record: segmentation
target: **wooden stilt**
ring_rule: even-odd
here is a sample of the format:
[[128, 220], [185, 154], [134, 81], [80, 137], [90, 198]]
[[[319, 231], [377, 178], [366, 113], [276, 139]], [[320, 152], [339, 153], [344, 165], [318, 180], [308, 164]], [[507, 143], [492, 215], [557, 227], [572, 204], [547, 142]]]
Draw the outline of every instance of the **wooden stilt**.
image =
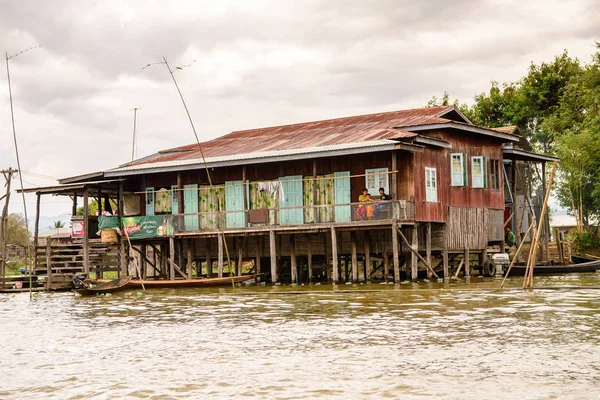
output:
[[331, 243], [332, 265], [332, 281], [336, 283], [339, 281], [338, 260], [337, 236], [335, 227], [331, 226]]
[[187, 273], [190, 280], [193, 276], [193, 257], [192, 240], [188, 239], [186, 242], [187, 246]]
[[84, 189], [84, 200], [83, 198], [84, 206], [83, 204], [84, 210], [83, 209], [84, 217], [84, 232], [83, 249], [83, 253], [84, 273], [88, 276], [90, 272], [89, 257], [89, 209], [89, 188], [86, 186]]
[[307, 254], [308, 274], [308, 280], [310, 284], [312, 281], [313, 274], [312, 269], [312, 253], [311, 236], [307, 234]]
[[141, 279], [146, 279], [147, 275], [147, 246], [146, 244], [142, 244], [140, 250], [142, 255], [140, 258], [140, 264], [142, 276]]
[[224, 260], [224, 255], [223, 240], [224, 242], [223, 234], [219, 233], [218, 236], [218, 278], [223, 278]]
[[332, 275], [330, 274], [331, 266], [332, 265], [330, 261], [331, 259], [331, 254], [330, 250], [332, 247], [328, 245], [328, 236], [327, 234], [323, 234], [323, 244], [325, 252], [326, 267], [325, 270], [325, 278], [328, 282], [332, 279]]
[[297, 268], [296, 249], [294, 233], [289, 235], [290, 247], [290, 253], [291, 283], [293, 284], [298, 283], [298, 272]]
[[258, 275], [262, 274], [261, 273], [261, 257], [262, 249], [263, 237], [261, 236], [257, 236], [256, 238], [257, 244], [256, 242], [255, 255], [255, 273]]
[[46, 290], [50, 290], [52, 287], [52, 249], [50, 237], [47, 237], [46, 244], [46, 259], [47, 271], [46, 286]]
[[239, 239], [238, 237], [238, 244], [237, 248], [238, 252], [237, 271], [237, 275], [240, 276], [242, 275], [243, 261], [243, 241], [244, 239], [240, 237]]
[[272, 229], [269, 233], [270, 251], [270, 257], [271, 277], [272, 283], [278, 283], [277, 266], [277, 261], [276, 240], [275, 233]]
[[[40, 207], [41, 195], [38, 191], [36, 194], [36, 215], [34, 229], [33, 255], [34, 258], [33, 271], [35, 273], [39, 266], [39, 260], [38, 262], [37, 252], [38, 252], [37, 248], [39, 244], [39, 229]], [[0, 262], [4, 262], [4, 260], [0, 260]]]
[[443, 272], [445, 280], [449, 280], [450, 276], [449, 273], [449, 260], [447, 244], [447, 233], [448, 229], [446, 224], [444, 227], [443, 251], [442, 252]]
[[357, 252], [356, 235], [354, 231], [352, 231], [351, 233], [350, 231], [351, 245], [351, 263], [352, 275], [351, 279], [353, 283], [358, 281], [358, 269]]
[[465, 261], [464, 266], [465, 272], [464, 270], [465, 277], [469, 277], [471, 276], [470, 272], [471, 268], [470, 263], [470, 252], [469, 248], [466, 248], [464, 254], [464, 259]]
[[383, 253], [384, 271], [384, 279], [386, 283], [388, 281], [389, 271], [389, 254], [387, 251]]
[[[429, 265], [431, 265], [431, 222], [428, 222], [426, 226], [426, 260]], [[428, 268], [427, 273], [427, 279], [431, 279], [432, 275], [430, 270]]]
[[417, 256], [418, 252], [418, 236], [417, 232], [418, 226], [416, 223], [415, 225], [411, 230], [412, 239], [411, 248], [411, 279], [414, 281], [418, 280], [418, 260]]
[[371, 264], [370, 255], [370, 239], [369, 232], [365, 231], [364, 234], [364, 264], [365, 282], [368, 282], [370, 279]]
[[393, 256], [394, 278], [394, 282], [399, 284], [400, 280], [400, 272], [399, 253], [398, 232], [399, 228], [395, 220], [392, 225], [392, 242]]
[[[207, 278], [212, 278], [213, 276], [213, 270], [211, 254], [211, 248], [210, 244], [211, 240], [212, 239], [208, 238], [206, 240], [206, 274]], [[201, 265], [199, 271], [200, 271], [199, 276], [201, 273]]]
[[169, 279], [174, 280], [175, 278], [175, 241], [173, 237], [172, 237], [170, 238], [169, 239]]
[[[127, 254], [129, 253], [126, 248], [127, 244], [125, 239], [124, 241], [122, 236], [120, 242], [120, 270], [121, 276], [125, 276], [129, 274], [128, 272], [129, 258]], [[124, 215], [124, 188], [122, 180], [118, 186], [117, 200], [118, 202], [118, 226], [122, 226], [122, 219]]]

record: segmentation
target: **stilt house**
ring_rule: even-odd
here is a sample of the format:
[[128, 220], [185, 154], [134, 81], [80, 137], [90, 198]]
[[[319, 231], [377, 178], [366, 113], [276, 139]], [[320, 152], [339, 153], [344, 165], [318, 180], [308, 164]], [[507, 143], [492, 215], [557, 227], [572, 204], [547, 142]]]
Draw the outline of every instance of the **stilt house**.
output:
[[[173, 279], [253, 273], [270, 282], [295, 282], [417, 279], [421, 276], [447, 276], [458, 257], [468, 260], [476, 256], [475, 265], [483, 265], [489, 252], [502, 251], [505, 219], [505, 184], [504, 159], [544, 161], [538, 155], [517, 148], [521, 137], [510, 132], [475, 126], [453, 106], [445, 106], [388, 112], [234, 132], [207, 142], [168, 149], [106, 171], [63, 179], [59, 187], [27, 189], [40, 195], [47, 193], [69, 195], [74, 199], [73, 210], [77, 209], [77, 199], [82, 197], [85, 208], [90, 197], [117, 199], [113, 225], [129, 235], [114, 244], [101, 243], [97, 231], [110, 224], [102, 217], [82, 217], [81, 258], [71, 257], [87, 272], [114, 269], [126, 273], [130, 250], [138, 253], [144, 278]], [[51, 259], [52, 249], [38, 249], [38, 269], [58, 273]], [[358, 201], [365, 188], [371, 195], [370, 201]], [[465, 262], [464, 273], [470, 275], [472, 262]], [[105, 206], [100, 201], [100, 216], [107, 211]]]

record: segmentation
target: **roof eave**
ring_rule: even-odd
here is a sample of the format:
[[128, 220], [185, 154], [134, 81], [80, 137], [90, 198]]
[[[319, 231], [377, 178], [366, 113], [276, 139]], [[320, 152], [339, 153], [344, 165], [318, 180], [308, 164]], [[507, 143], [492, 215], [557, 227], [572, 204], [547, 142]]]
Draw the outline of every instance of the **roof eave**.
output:
[[490, 129], [478, 127], [474, 125], [463, 124], [452, 122], [442, 123], [425, 125], [411, 126], [400, 126], [394, 128], [403, 129], [412, 132], [418, 132], [431, 130], [448, 128], [466, 131], [480, 134], [486, 136], [494, 137], [500, 139], [512, 142], [518, 142], [519, 138], [512, 135], [499, 132]]

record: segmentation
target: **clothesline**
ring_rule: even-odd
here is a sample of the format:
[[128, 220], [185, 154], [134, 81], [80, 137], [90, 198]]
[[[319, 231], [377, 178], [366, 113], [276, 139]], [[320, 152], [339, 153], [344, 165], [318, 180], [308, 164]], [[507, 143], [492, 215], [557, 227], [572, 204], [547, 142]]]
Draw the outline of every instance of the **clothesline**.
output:
[[[328, 177], [324, 175], [319, 175], [315, 177], [312, 176], [299, 179], [286, 179], [285, 182], [302, 182], [306, 181], [308, 182], [328, 180], [334, 180], [340, 178], [352, 178], [393, 174], [398, 172], [398, 170], [393, 171], [384, 171], [368, 174], [362, 174], [342, 176], [336, 177], [332, 175]], [[264, 182], [281, 182], [279, 178], [271, 180], [260, 180], [249, 181], [240, 184], [224, 185], [213, 185], [209, 188], [207, 183], [206, 187], [190, 188], [167, 188], [168, 191], [186, 191], [190, 190], [197, 191], [208, 191], [220, 188], [242, 186]], [[158, 193], [160, 189], [157, 190], [132, 192], [134, 194]]]

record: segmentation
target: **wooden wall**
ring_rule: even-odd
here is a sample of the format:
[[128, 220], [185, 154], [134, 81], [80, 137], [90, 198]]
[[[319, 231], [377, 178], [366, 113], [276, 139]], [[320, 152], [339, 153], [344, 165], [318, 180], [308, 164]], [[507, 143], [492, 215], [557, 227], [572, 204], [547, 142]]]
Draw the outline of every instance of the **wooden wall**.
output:
[[448, 230], [447, 241], [448, 250], [463, 250], [467, 248], [473, 250], [480, 250], [486, 248], [489, 241], [499, 241], [503, 240], [503, 210], [496, 210], [484, 208], [462, 207], [449, 207], [447, 227]]

